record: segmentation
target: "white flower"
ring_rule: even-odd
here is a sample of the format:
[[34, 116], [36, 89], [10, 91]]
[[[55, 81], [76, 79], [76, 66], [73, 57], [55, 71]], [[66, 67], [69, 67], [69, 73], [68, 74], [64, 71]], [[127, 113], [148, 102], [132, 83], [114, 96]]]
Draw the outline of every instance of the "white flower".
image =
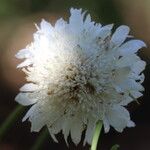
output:
[[32, 125], [30, 131], [38, 131], [45, 125], [47, 126], [52, 137], [56, 141], [55, 135], [62, 130], [66, 143], [69, 133], [75, 145], [79, 143], [81, 139], [82, 131], [86, 129], [85, 138], [84, 143], [91, 143], [94, 129], [97, 121], [101, 120], [104, 125], [105, 132], [109, 132], [110, 125], [115, 128], [118, 132], [122, 132], [125, 127], [133, 127], [134, 123], [130, 119], [129, 113], [124, 106], [142, 96], [143, 86], [140, 84], [144, 81], [144, 76], [141, 72], [145, 69], [145, 62], [140, 59], [136, 54], [139, 49], [145, 46], [143, 41], [132, 39], [129, 35], [129, 27], [124, 25], [118, 27], [112, 35], [112, 29], [113, 25], [102, 26], [92, 21], [90, 15], [86, 15], [81, 9], [70, 9], [71, 15], [68, 22], [64, 21], [62, 18], [58, 20], [54, 26], [44, 20], [43, 19], [39, 27], [37, 27], [38, 31], [34, 35], [34, 41], [28, 46], [17, 53], [16, 57], [20, 59], [25, 59], [22, 63], [17, 66], [25, 72], [28, 83], [21, 87], [20, 91], [15, 100], [22, 105], [32, 105], [32, 106], [23, 119], [24, 122], [28, 117]]

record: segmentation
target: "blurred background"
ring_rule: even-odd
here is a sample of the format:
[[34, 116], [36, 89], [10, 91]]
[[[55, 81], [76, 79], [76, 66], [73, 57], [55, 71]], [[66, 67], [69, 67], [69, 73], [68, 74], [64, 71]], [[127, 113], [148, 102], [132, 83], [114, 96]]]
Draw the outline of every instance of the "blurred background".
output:
[[[14, 99], [20, 88], [25, 83], [24, 74], [20, 70], [16, 70], [16, 66], [19, 62], [14, 56], [18, 50], [23, 48], [32, 41], [32, 34], [36, 31], [35, 24], [40, 22], [42, 18], [54, 24], [57, 19], [61, 17], [68, 18], [70, 7], [82, 8], [90, 13], [92, 17], [92, 19], [105, 25], [106, 24], [113, 23], [117, 26], [125, 24], [131, 27], [131, 34], [147, 43], [147, 49], [142, 49], [139, 54], [143, 60], [147, 62], [145, 73], [146, 78], [144, 84], [145, 89], [144, 96], [139, 99], [139, 104], [135, 103], [131, 104], [129, 107], [132, 119], [136, 124], [136, 128], [127, 128], [121, 135], [112, 129], [107, 135], [102, 133], [99, 145], [101, 150], [110, 150], [111, 146], [115, 144], [120, 144], [120, 150], [150, 150], [150, 118], [149, 120], [150, 112], [150, 72], [150, 52], [149, 48], [150, 40], [150, 0], [77, 0], [0, 0], [0, 124], [2, 124], [12, 111], [16, 108], [17, 104]], [[21, 120], [26, 111], [19, 115], [17, 120], [7, 132], [7, 133], [0, 142], [0, 150], [30, 150], [41, 133], [30, 133], [30, 123], [28, 122], [22, 123]], [[70, 140], [70, 148], [67, 148], [61, 133], [58, 136], [59, 144], [53, 142], [49, 135], [47, 137], [40, 150], [65, 150], [69, 149], [74, 150], [88, 150], [89, 146], [82, 147], [82, 142], [76, 147]]]

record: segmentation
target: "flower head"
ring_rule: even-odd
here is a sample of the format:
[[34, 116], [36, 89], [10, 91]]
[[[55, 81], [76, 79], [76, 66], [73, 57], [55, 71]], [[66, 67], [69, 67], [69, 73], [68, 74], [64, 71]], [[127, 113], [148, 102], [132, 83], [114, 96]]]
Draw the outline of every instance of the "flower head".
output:
[[22, 120], [30, 119], [32, 131], [39, 131], [43, 126], [47, 126], [52, 137], [56, 141], [55, 135], [62, 130], [66, 141], [69, 134], [76, 145], [81, 141], [82, 130], [86, 130], [84, 143], [91, 143], [94, 129], [97, 121], [101, 120], [104, 126], [105, 132], [108, 132], [111, 126], [115, 128], [118, 132], [122, 132], [125, 127], [133, 127], [134, 123], [130, 119], [129, 113], [124, 106], [142, 96], [143, 86], [140, 84], [144, 81], [144, 76], [141, 72], [145, 69], [145, 62], [140, 59], [136, 54], [139, 49], [145, 46], [143, 41], [132, 39], [129, 35], [129, 27], [124, 25], [118, 27], [112, 35], [112, 29], [113, 25], [102, 26], [92, 21], [90, 15], [86, 15], [81, 9], [70, 9], [71, 15], [68, 22], [64, 21], [62, 18], [58, 20], [54, 26], [44, 20], [43, 19], [34, 36], [34, 41], [24, 49], [20, 50], [17, 54], [16, 57], [20, 59], [26, 59], [17, 67], [22, 69], [25, 72], [28, 83], [21, 87], [20, 91], [15, 100], [22, 105], [33, 105]]

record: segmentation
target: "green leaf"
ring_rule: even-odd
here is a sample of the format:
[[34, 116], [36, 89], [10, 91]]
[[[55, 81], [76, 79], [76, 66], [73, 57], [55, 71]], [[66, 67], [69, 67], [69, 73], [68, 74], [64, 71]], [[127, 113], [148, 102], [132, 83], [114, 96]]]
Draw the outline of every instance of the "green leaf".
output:
[[111, 150], [118, 150], [120, 146], [117, 144], [116, 144], [112, 146]]

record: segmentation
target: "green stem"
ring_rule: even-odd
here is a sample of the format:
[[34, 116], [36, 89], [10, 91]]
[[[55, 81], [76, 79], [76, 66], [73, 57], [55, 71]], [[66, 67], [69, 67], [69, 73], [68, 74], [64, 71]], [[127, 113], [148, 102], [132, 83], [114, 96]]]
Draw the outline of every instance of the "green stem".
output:
[[41, 148], [44, 142], [48, 135], [48, 131], [46, 127], [45, 130], [44, 128], [40, 135], [35, 142], [35, 143], [31, 149], [32, 150], [41, 150]]
[[24, 108], [23, 106], [18, 105], [15, 109], [7, 118], [4, 122], [0, 127], [0, 142], [1, 140], [10, 127], [11, 127], [21, 114], [23, 112]]
[[91, 150], [96, 150], [97, 148], [98, 141], [99, 137], [102, 127], [102, 122], [100, 121], [98, 121], [96, 125], [96, 126], [93, 138], [91, 148]]

